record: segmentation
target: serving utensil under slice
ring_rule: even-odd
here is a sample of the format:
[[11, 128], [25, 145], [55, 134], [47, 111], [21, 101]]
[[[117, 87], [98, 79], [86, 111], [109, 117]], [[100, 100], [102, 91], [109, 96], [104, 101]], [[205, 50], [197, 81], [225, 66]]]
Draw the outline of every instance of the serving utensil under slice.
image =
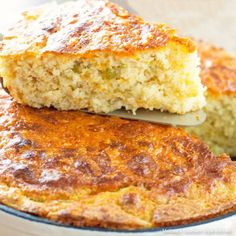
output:
[[[206, 117], [206, 116], [205, 112], [201, 110], [199, 111], [188, 113], [183, 115], [175, 114], [167, 112], [162, 112], [158, 110], [154, 110], [138, 109], [134, 115], [132, 111], [128, 111], [124, 109], [120, 109], [106, 114], [104, 113], [99, 113], [99, 115], [117, 116], [117, 117], [134, 120], [138, 120], [150, 122], [155, 123], [170, 125], [177, 126], [195, 126], [199, 125], [205, 121]], [[95, 114], [95, 113], [87, 111], [88, 110], [82, 110], [85, 112]]]

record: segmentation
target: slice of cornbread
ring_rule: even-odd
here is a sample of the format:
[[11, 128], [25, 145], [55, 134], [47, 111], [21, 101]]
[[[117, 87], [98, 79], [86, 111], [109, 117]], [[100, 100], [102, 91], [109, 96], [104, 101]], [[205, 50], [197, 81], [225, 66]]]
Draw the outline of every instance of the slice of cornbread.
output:
[[6, 35], [0, 47], [0, 73], [4, 80], [4, 85], [18, 102], [39, 108], [44, 106], [48, 107], [52, 106], [60, 110], [79, 109], [86, 108], [91, 111], [100, 112], [108, 112], [123, 107], [134, 111], [139, 108], [158, 109], [176, 113], [184, 113], [202, 108], [205, 104], [204, 91], [199, 74], [199, 67], [200, 61], [197, 54], [196, 45], [189, 39], [178, 37], [173, 29], [161, 24], [151, 24], [106, 0], [82, 0], [75, 2], [70, 2], [60, 5], [53, 4], [23, 13], [21, 20]]
[[202, 69], [201, 76], [203, 82], [207, 88], [207, 105], [205, 109], [207, 116], [206, 122], [200, 126], [188, 129], [192, 133], [197, 135], [206, 142], [207, 142], [213, 151], [217, 154], [224, 152], [229, 154], [232, 156], [236, 156], [236, 57], [229, 54], [222, 49], [201, 42], [199, 45], [199, 50], [202, 62]]
[[223, 215], [236, 210], [236, 164], [226, 155], [215, 156], [202, 141], [186, 133], [183, 129], [137, 121], [87, 114], [81, 112], [65, 111], [58, 111], [54, 109], [36, 109], [13, 102], [9, 95], [0, 92], [0, 203], [16, 209], [69, 225], [123, 229], [140, 229], [184, 224], [196, 222]]

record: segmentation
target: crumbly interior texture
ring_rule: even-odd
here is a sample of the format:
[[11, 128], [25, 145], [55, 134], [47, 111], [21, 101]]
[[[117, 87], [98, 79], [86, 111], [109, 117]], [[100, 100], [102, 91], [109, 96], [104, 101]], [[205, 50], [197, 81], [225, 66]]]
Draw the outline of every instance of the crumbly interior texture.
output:
[[205, 109], [207, 116], [206, 121], [202, 125], [195, 127], [187, 128], [186, 130], [195, 135], [199, 137], [208, 144], [213, 152], [217, 154], [223, 153], [227, 153], [233, 157], [236, 157], [236, 95], [227, 95], [217, 96], [213, 94], [209, 94], [207, 97], [207, 105]]
[[203, 42], [199, 42], [198, 45], [199, 54], [201, 59], [201, 77], [203, 84], [207, 87], [207, 92], [206, 96], [207, 100], [207, 105], [205, 109], [207, 116], [205, 123], [196, 127], [186, 129], [193, 134], [196, 135], [206, 142], [216, 154], [226, 153], [236, 158], [236, 57], [230, 54], [223, 49]]
[[54, 54], [36, 55], [30, 55], [26, 54], [13, 57], [2, 58], [0, 63], [1, 67], [1, 75], [4, 79], [4, 86], [7, 87], [11, 94], [18, 102], [38, 108], [43, 107], [54, 107], [60, 110], [67, 110], [86, 109], [97, 112], [109, 112], [124, 107], [129, 110], [135, 111], [139, 108], [168, 110], [166, 111], [177, 113], [185, 113], [190, 111], [197, 110], [205, 105], [204, 89], [199, 78], [199, 69], [196, 65], [200, 64], [196, 53], [186, 53], [186, 49], [179, 45], [170, 42], [167, 46], [155, 51], [150, 50], [146, 52], [142, 52], [130, 57], [120, 57], [120, 56], [98, 53], [91, 58], [58, 56]]

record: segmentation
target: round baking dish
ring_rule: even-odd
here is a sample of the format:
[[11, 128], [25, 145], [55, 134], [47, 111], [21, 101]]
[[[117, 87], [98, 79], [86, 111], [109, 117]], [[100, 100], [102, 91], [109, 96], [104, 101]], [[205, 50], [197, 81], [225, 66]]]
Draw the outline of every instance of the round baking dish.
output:
[[[236, 221], [236, 212], [231, 213], [226, 215], [195, 223], [185, 225], [170, 227], [156, 228], [141, 230], [134, 230], [130, 231], [105, 229], [97, 228], [82, 227], [80, 228], [61, 224], [45, 219], [22, 212], [16, 210], [0, 204], [0, 235], [3, 236], [53, 236], [51, 235], [60, 236], [79, 236], [118, 236], [127, 234], [130, 236], [134, 235], [137, 236], [152, 235], [156, 235], [163, 234], [165, 232], [170, 235], [171, 231], [182, 235], [186, 235], [186, 233], [198, 233], [198, 236], [205, 232], [217, 232], [217, 225], [223, 232], [227, 233], [233, 225], [233, 221]], [[223, 220], [228, 223], [224, 223], [219, 224], [218, 220]]]

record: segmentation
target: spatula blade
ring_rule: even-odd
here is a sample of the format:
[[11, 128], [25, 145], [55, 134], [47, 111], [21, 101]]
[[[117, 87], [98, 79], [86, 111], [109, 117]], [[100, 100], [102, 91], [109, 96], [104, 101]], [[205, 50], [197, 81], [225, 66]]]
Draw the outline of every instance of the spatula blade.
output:
[[[99, 113], [99, 115], [114, 116], [116, 116], [122, 118], [134, 120], [138, 120], [168, 125], [177, 126], [181, 126], [185, 127], [192, 126], [196, 126], [201, 124], [206, 120], [206, 116], [205, 112], [201, 110], [199, 111], [189, 113], [182, 115], [175, 114], [167, 112], [162, 112], [158, 110], [152, 110], [140, 109], [136, 111], [136, 114], [134, 114], [130, 111], [126, 111], [125, 109], [121, 109], [110, 113], [104, 114], [106, 113]], [[84, 111], [87, 112], [89, 111]], [[93, 112], [88, 112], [91, 113]]]

